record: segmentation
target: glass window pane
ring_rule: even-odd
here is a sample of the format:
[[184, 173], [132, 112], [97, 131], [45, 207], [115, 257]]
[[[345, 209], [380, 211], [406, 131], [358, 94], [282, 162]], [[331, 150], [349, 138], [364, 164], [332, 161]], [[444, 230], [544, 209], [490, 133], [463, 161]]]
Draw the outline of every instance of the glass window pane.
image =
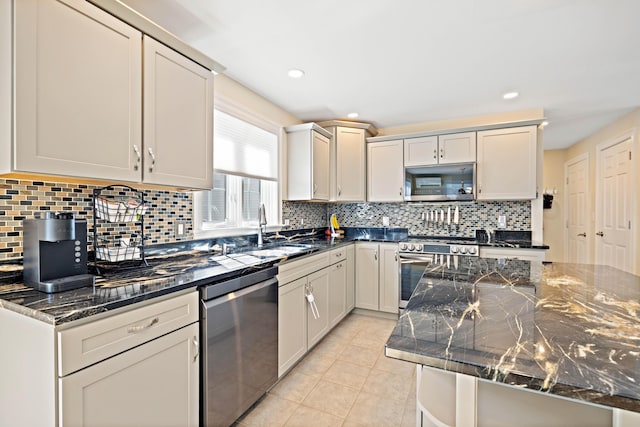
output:
[[260, 195], [260, 180], [252, 178], [243, 178], [242, 183], [242, 202], [243, 222], [258, 222], [258, 212], [261, 198]]

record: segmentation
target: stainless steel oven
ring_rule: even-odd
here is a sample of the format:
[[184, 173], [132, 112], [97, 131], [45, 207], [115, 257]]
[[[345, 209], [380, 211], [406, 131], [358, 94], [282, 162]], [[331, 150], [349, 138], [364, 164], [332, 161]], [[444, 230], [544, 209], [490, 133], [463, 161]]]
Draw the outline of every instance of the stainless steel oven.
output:
[[400, 283], [400, 310], [405, 308], [410, 297], [425, 273], [435, 269], [440, 269], [444, 266], [457, 270], [465, 265], [465, 258], [478, 256], [479, 249], [478, 245], [468, 242], [452, 242], [437, 240], [428, 240], [412, 239], [408, 241], [399, 243]]

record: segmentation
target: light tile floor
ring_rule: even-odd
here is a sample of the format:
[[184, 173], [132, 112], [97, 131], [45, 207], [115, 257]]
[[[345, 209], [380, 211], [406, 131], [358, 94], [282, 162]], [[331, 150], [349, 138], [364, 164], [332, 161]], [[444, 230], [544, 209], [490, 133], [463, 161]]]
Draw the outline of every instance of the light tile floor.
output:
[[335, 328], [295, 367], [273, 388], [254, 409], [243, 417], [237, 424], [244, 427], [270, 426], [339, 427], [365, 427], [416, 426], [415, 364], [384, 357], [384, 345], [397, 321], [356, 314], [350, 314]]

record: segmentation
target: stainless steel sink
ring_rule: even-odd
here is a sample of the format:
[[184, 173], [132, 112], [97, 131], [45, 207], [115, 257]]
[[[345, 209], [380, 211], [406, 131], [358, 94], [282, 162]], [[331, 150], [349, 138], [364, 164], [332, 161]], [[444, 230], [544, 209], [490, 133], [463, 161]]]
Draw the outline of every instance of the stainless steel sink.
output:
[[242, 253], [246, 254], [251, 255], [263, 258], [278, 257], [286, 257], [298, 254], [304, 252], [308, 252], [314, 247], [311, 245], [282, 245], [269, 248], [258, 249], [244, 252]]

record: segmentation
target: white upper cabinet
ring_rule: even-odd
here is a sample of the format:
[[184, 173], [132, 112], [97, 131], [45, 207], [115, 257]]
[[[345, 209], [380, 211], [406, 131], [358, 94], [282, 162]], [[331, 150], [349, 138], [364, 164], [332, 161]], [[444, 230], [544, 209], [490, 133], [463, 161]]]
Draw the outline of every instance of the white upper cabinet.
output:
[[482, 131], [478, 132], [477, 173], [477, 200], [523, 200], [536, 198], [537, 138], [537, 127], [529, 126]]
[[287, 127], [288, 181], [288, 200], [329, 200], [329, 189], [330, 142], [331, 134], [321, 127], [314, 123]]
[[144, 162], [143, 181], [148, 183], [181, 186], [189, 188], [211, 188], [213, 180], [213, 73], [173, 50], [146, 36], [144, 40]]
[[367, 200], [371, 202], [392, 202], [403, 201], [404, 174], [403, 165], [403, 140], [395, 140], [393, 141], [376, 142], [367, 144]]
[[331, 199], [337, 201], [358, 201], [362, 202], [366, 200], [366, 152], [365, 133], [364, 129], [359, 129], [339, 126], [334, 128], [332, 152], [332, 158], [335, 169], [335, 186], [331, 185], [332, 195]]
[[192, 188], [212, 188], [213, 114], [213, 75], [210, 71], [150, 38], [144, 37], [141, 32], [88, 2], [77, 0], [22, 0], [15, 2], [14, 105], [15, 130], [11, 147], [2, 148], [14, 163], [4, 166], [2, 172], [24, 172], [149, 183]]
[[465, 132], [438, 136], [438, 149], [439, 163], [461, 163], [476, 162], [476, 132]]
[[476, 162], [476, 132], [461, 133], [435, 136], [429, 136], [404, 139], [404, 166], [421, 166], [437, 164], [462, 163]]
[[35, 0], [21, 0], [14, 3], [15, 11], [15, 100], [14, 169], [18, 171], [133, 181], [140, 181], [141, 165], [135, 152], [142, 149], [142, 33], [85, 1]]

